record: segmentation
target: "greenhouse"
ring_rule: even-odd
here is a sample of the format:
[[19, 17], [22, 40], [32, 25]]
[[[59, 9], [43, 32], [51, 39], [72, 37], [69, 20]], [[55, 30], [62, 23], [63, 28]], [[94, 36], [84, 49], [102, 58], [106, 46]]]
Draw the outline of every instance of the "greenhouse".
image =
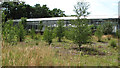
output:
[[[28, 23], [27, 29], [31, 29], [32, 27], [36, 29], [37, 32], [38, 26], [40, 21], [42, 21], [42, 22], [45, 26], [49, 26], [56, 27], [57, 25], [57, 21], [60, 20], [64, 20], [65, 25], [63, 26], [67, 27], [65, 26], [70, 26], [71, 24], [70, 20], [71, 22], [71, 20], [75, 20], [78, 18], [76, 17], [54, 17], [50, 18], [33, 18], [27, 19], [27, 25]], [[91, 25], [91, 24], [98, 25], [106, 22], [109, 21], [114, 24], [115, 24], [114, 29], [113, 33], [114, 31], [115, 33], [118, 26], [117, 23], [118, 25], [118, 17], [116, 16], [111, 16], [113, 17], [109, 16], [99, 16], [95, 15], [97, 16], [88, 16], [85, 18], [89, 20], [88, 24]], [[17, 20], [13, 20], [16, 25], [20, 20], [21, 19], [19, 19], [15, 19]], [[43, 27], [42, 31], [44, 31], [45, 27]], [[81, 19], [83, 18], [85, 17], [81, 17]]]

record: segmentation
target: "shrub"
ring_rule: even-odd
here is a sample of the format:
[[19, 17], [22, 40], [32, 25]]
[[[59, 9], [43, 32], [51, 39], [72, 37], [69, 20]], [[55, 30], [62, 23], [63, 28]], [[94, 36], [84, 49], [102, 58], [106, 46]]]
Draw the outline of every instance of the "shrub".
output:
[[52, 43], [53, 36], [52, 33], [52, 29], [47, 27], [46, 27], [44, 31], [43, 38], [49, 45]]
[[99, 25], [97, 28], [96, 33], [95, 31], [95, 35], [98, 39], [98, 42], [102, 41], [101, 40], [101, 38], [103, 34], [103, 30], [101, 26]]
[[117, 45], [115, 40], [111, 40], [110, 42], [110, 46], [114, 47], [118, 46]]
[[111, 34], [113, 30], [113, 24], [108, 21], [109, 22], [104, 23], [103, 26], [103, 30], [104, 28], [103, 33], [106, 34]]

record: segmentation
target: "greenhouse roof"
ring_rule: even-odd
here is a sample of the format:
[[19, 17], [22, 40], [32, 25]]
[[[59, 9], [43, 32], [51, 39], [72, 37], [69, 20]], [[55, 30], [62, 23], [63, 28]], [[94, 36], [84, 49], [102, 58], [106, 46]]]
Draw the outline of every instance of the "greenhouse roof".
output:
[[[78, 18], [76, 17], [52, 17], [50, 18], [31, 18], [26, 20], [29, 21], [37, 21], [50, 20], [74, 20]], [[102, 16], [98, 15], [94, 15], [96, 16], [88, 16], [84, 18], [91, 19], [115, 19], [119, 17], [117, 16], [110, 16], [100, 15]], [[17, 20], [12, 20], [15, 21], [20, 21], [20, 19], [15, 19]], [[79, 18], [83, 18], [85, 17], [81, 17]]]

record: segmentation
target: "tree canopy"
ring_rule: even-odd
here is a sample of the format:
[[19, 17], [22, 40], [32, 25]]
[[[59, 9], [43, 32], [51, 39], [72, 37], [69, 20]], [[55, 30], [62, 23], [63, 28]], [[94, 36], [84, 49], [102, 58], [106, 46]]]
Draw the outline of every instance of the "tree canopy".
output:
[[35, 6], [30, 6], [29, 4], [25, 4], [25, 2], [3, 2], [2, 5], [3, 9], [4, 7], [3, 12], [5, 13], [6, 17], [5, 19], [20, 19], [21, 17], [32, 18], [39, 18], [54, 17], [58, 17], [67, 16], [63, 13], [65, 12], [59, 9], [55, 8], [52, 10], [51, 10], [46, 6], [48, 5], [42, 5], [42, 6], [39, 4], [33, 5]]

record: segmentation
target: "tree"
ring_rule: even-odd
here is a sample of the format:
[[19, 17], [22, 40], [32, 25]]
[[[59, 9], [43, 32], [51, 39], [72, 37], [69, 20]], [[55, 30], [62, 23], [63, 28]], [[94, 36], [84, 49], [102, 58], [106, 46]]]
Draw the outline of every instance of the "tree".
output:
[[65, 16], [64, 11], [61, 10], [56, 8], [52, 10], [51, 10], [46, 6], [48, 5], [42, 5], [42, 6], [39, 4], [34, 5], [36, 6], [30, 6], [29, 4], [25, 4], [25, 2], [4, 2], [3, 1], [2, 6], [4, 9], [3, 10], [3, 14], [4, 12], [6, 16], [5, 20], [7, 21], [7, 19], [20, 19], [21, 17], [32, 18], [38, 18], [53, 17], [60, 17], [58, 16], [62, 17], [60, 16]]
[[44, 31], [43, 37], [46, 42], [50, 45], [52, 42], [53, 37], [52, 33], [52, 29], [47, 27], [46, 27]]
[[87, 19], [83, 18], [85, 19], [80, 19], [81, 16], [85, 16], [84, 17], [88, 15], [90, 13], [88, 12], [87, 11], [87, 10], [89, 6], [87, 2], [78, 2], [77, 5], [74, 6], [74, 10], [77, 15], [77, 17], [78, 19], [72, 22], [75, 22], [73, 23], [74, 27], [72, 30], [73, 31], [73, 35], [71, 36], [73, 41], [79, 45], [79, 49], [82, 45], [83, 44], [84, 44], [88, 42], [88, 41], [91, 37], [91, 28], [88, 26], [87, 21], [88, 23]]
[[97, 26], [97, 32], [96, 30], [95, 35], [98, 39], [98, 42], [102, 41], [101, 40], [101, 38], [103, 34], [103, 30], [102, 26], [98, 25], [100, 26]]
[[[3, 2], [2, 5], [3, 8], [4, 6], [4, 10], [3, 11], [6, 15], [6, 20], [7, 18], [10, 19], [20, 19], [22, 17], [27, 17], [27, 15], [31, 15], [27, 13], [30, 13], [31, 8], [30, 7], [30, 5], [26, 5], [25, 2]], [[28, 9], [29, 8], [29, 11], [25, 9]], [[29, 7], [28, 7], [28, 6], [29, 6]]]
[[64, 27], [64, 21], [63, 20], [59, 20], [57, 23], [58, 26], [54, 29], [56, 29], [55, 32], [57, 38], [58, 36], [58, 42], [61, 42], [61, 39], [64, 35], [65, 30]]
[[75, 27], [71, 29], [73, 30], [69, 32], [71, 32], [74, 33], [70, 36], [73, 37], [71, 39], [76, 43], [79, 45], [79, 49], [82, 45], [83, 44], [88, 43], [89, 42], [91, 38], [91, 33], [92, 35], [91, 31], [91, 27], [86, 23], [89, 22], [85, 19], [79, 19], [79, 22], [78, 20], [73, 22], [75, 22]]
[[108, 21], [107, 23], [106, 21], [103, 25], [103, 29], [105, 30], [103, 30], [104, 34], [111, 34], [113, 30], [113, 24], [112, 23]]

